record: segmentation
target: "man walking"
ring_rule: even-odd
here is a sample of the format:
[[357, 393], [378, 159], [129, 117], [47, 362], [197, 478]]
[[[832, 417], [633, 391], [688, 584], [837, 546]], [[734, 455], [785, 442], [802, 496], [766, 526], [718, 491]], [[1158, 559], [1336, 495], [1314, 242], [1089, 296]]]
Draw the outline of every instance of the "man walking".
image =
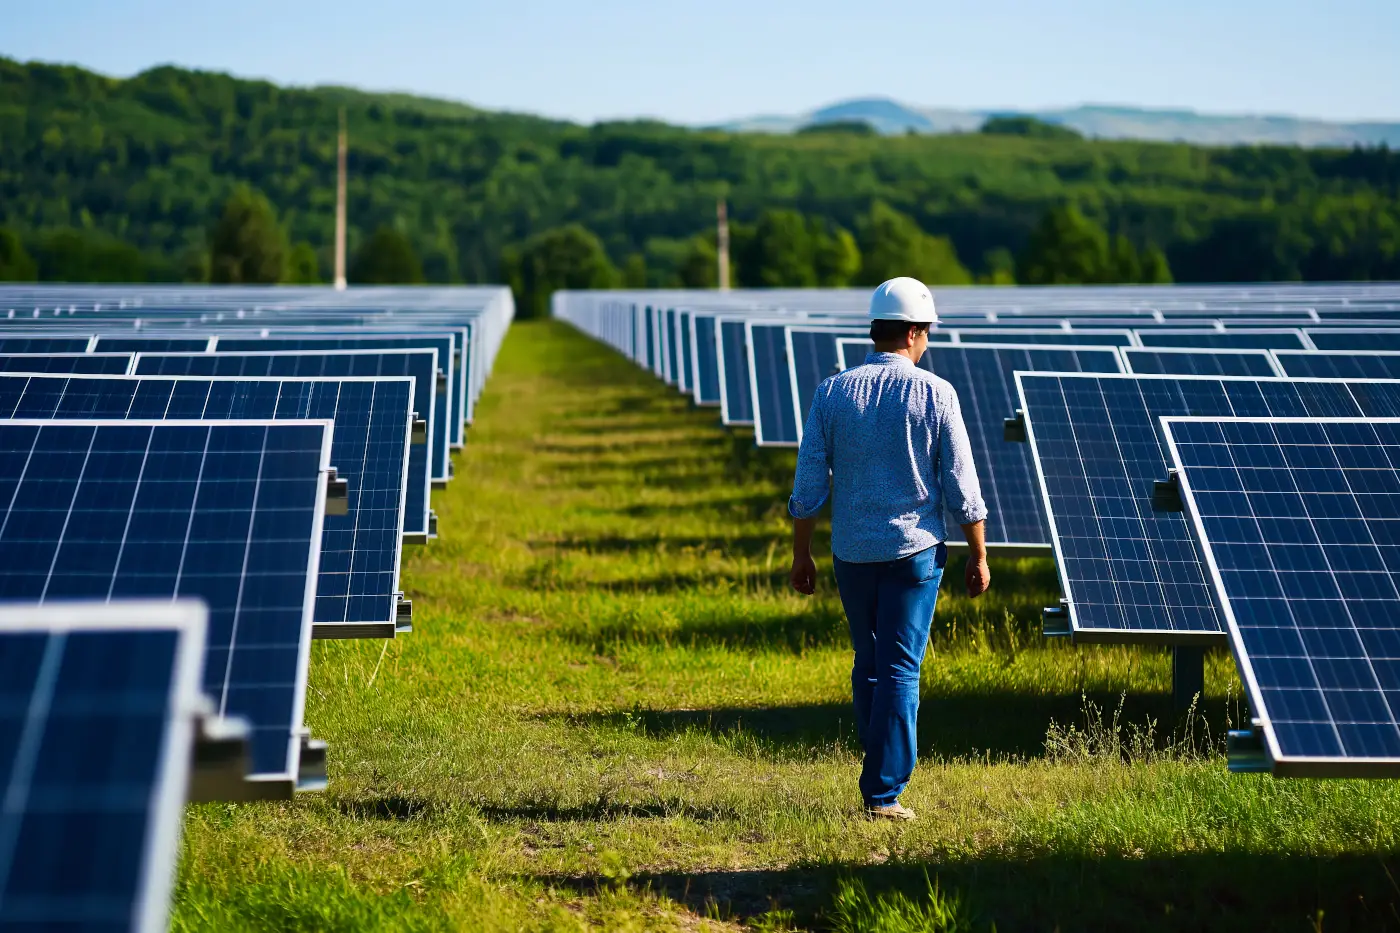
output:
[[802, 594], [814, 593], [816, 571], [810, 549], [816, 514], [830, 495], [832, 502], [832, 545], [836, 582], [849, 623], [854, 653], [852, 684], [857, 724], [865, 755], [859, 786], [867, 813], [875, 819], [913, 820], [915, 813], [897, 802], [915, 768], [920, 673], [947, 554], [944, 511], [961, 524], [969, 549], [964, 577], [969, 597], [981, 595], [990, 583], [983, 530], [986, 513], [956, 392], [947, 382], [916, 365], [927, 347], [929, 327], [938, 321], [931, 292], [920, 281], [902, 276], [877, 287], [870, 305], [870, 336], [876, 347], [863, 364], [825, 380], [817, 390], [804, 430], [789, 511], [795, 523], [791, 585]]

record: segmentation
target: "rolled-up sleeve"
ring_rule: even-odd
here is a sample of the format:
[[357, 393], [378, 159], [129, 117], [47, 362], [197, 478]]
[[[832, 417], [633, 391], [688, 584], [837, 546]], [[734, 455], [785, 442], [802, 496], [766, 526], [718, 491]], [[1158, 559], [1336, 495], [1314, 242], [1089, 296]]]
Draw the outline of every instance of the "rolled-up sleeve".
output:
[[788, 502], [788, 511], [791, 516], [798, 519], [805, 519], [814, 516], [826, 502], [830, 489], [829, 479], [831, 466], [823, 413], [823, 401], [825, 382], [818, 389], [810, 408], [798, 454], [793, 493]]
[[962, 526], [986, 519], [987, 511], [981, 492], [971, 448], [956, 392], [949, 388], [944, 397], [944, 404], [939, 406], [942, 416], [939, 428], [939, 446], [940, 482], [946, 511]]

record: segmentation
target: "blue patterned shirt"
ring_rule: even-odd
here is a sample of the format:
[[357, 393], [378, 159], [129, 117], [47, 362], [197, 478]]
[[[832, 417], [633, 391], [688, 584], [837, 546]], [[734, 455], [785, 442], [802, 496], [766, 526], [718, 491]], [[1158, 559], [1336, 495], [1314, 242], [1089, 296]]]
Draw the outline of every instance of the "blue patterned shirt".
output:
[[986, 512], [956, 392], [950, 384], [897, 353], [868, 354], [864, 364], [829, 378], [818, 387], [804, 428], [789, 511], [794, 518], [811, 518], [831, 495], [832, 505], [832, 550], [841, 560], [856, 563], [888, 561], [908, 556], [946, 540], [945, 510], [959, 525], [985, 520]]

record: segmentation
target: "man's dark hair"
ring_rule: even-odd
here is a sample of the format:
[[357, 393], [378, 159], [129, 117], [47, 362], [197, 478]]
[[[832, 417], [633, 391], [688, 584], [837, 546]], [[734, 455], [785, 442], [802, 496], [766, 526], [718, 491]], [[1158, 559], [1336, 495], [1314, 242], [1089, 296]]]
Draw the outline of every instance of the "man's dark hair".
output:
[[869, 336], [873, 342], [882, 343], [890, 342], [900, 339], [912, 328], [920, 335], [928, 332], [931, 324], [894, 320], [872, 320], [870, 324]]

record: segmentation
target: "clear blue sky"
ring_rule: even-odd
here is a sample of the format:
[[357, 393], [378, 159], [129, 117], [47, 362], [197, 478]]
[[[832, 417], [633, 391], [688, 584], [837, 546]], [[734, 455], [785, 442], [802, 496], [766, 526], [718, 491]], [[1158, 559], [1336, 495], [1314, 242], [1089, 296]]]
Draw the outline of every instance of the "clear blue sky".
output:
[[1400, 119], [1400, 0], [960, 0], [851, 0], [648, 0], [392, 0], [339, 2], [160, 0], [10, 0], [0, 26], [0, 55], [73, 63], [123, 77], [162, 62], [230, 72], [293, 84], [343, 83], [372, 89], [413, 91], [477, 104], [583, 120], [650, 115], [688, 124], [763, 113], [793, 113], [854, 96], [879, 95], [927, 106], [1028, 109], [1096, 102], [1185, 107], [1215, 112], [1270, 112], [1339, 119]]

